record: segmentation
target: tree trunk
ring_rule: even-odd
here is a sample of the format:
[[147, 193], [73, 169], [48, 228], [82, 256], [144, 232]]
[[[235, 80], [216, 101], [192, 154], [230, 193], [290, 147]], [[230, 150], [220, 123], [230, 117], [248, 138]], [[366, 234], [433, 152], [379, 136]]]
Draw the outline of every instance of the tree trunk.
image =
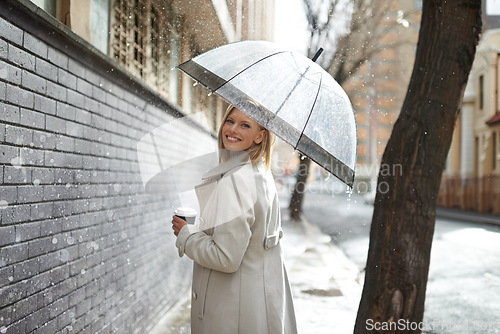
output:
[[462, 97], [475, 54], [481, 27], [481, 0], [424, 0], [421, 25], [415, 63], [409, 87], [402, 109], [384, 153], [380, 171], [370, 234], [370, 241], [364, 286], [357, 317], [354, 333], [421, 333], [419, 326], [423, 318], [425, 297], [438, 191]]
[[296, 183], [290, 200], [289, 207], [289, 212], [291, 220], [299, 220], [301, 216], [302, 212], [302, 208], [306, 186], [307, 178], [309, 174], [309, 169], [311, 160], [304, 155], [300, 154], [300, 162], [298, 166], [298, 170], [296, 179]]

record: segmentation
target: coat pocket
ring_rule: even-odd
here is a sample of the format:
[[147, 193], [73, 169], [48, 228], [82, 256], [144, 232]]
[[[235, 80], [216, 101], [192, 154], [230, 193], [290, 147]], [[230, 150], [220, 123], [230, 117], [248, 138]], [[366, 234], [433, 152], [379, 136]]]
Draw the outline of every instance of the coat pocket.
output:
[[209, 286], [211, 274], [213, 270], [205, 268], [203, 278], [200, 282], [200, 284], [199, 295], [197, 296], [199, 305], [200, 305], [199, 316], [200, 318], [204, 318], [205, 312], [207, 292]]

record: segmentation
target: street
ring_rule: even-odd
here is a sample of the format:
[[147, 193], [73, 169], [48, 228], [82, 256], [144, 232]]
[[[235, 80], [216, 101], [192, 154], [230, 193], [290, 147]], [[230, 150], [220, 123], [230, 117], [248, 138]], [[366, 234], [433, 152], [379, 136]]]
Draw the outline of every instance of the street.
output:
[[[466, 221], [437, 218], [432, 249], [424, 318], [422, 325], [423, 333], [500, 333], [500, 266], [500, 226], [489, 225]], [[331, 236], [332, 240], [362, 272], [365, 265], [369, 242], [369, 233], [373, 207], [357, 194], [349, 196], [342, 192], [313, 191], [320, 188], [311, 187], [305, 197], [304, 216], [310, 222], [319, 226], [323, 232]]]

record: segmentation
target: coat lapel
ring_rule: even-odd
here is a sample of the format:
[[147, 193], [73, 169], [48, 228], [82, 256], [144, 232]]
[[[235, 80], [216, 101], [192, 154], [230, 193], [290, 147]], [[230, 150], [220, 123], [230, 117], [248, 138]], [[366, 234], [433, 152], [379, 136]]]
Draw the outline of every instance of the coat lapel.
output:
[[233, 169], [237, 167], [242, 166], [246, 164], [250, 161], [248, 153], [243, 151], [239, 153], [227, 161], [222, 163], [203, 174], [202, 179], [203, 181], [207, 181], [213, 179], [219, 180], [224, 174]]

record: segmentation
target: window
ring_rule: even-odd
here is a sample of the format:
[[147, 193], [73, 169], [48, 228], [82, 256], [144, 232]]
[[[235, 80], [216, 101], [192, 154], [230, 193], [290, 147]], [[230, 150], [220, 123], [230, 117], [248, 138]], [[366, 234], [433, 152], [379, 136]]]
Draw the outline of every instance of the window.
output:
[[56, 0], [32, 0], [31, 2], [38, 6], [51, 15], [55, 17], [56, 17], [56, 11], [57, 7], [56, 4]]
[[99, 50], [105, 54], [108, 54], [108, 42], [109, 20], [109, 0], [92, 0], [90, 3], [90, 25], [89, 23], [91, 43]]
[[497, 134], [498, 133], [494, 132], [492, 134], [492, 169], [495, 171], [497, 167]]
[[113, 0], [112, 9], [111, 57], [124, 66], [136, 76], [142, 79], [159, 93], [169, 98], [172, 102], [177, 103], [178, 85], [178, 72], [170, 69], [178, 65], [179, 53], [179, 20], [177, 14], [168, 2], [157, 0]]
[[479, 78], [479, 109], [482, 110], [483, 110], [484, 106], [484, 75], [481, 75]]

